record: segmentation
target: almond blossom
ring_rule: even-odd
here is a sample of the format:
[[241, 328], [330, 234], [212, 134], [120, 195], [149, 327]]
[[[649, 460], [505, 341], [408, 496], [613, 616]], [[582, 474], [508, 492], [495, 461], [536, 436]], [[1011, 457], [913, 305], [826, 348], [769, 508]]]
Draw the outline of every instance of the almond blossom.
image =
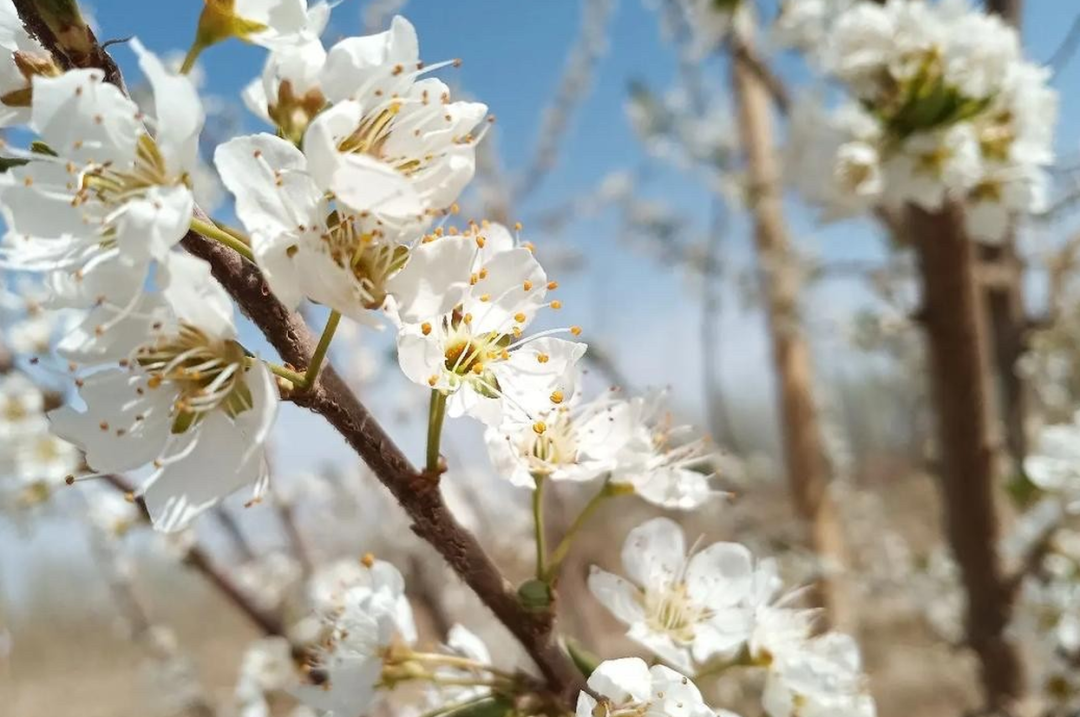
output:
[[538, 434], [547, 430], [538, 417], [554, 404], [575, 393], [578, 378], [576, 365], [587, 345], [553, 336], [560, 331], [579, 332], [575, 327], [524, 337], [524, 330], [541, 308], [560, 308], [560, 301], [547, 302], [548, 278], [528, 247], [515, 247], [508, 231], [499, 225], [476, 226], [461, 234], [431, 235], [412, 252], [408, 265], [388, 283], [396, 301], [402, 325], [397, 336], [399, 365], [410, 380], [447, 395], [447, 414], [453, 417], [469, 414], [493, 426], [506, 415], [531, 423]]
[[166, 532], [181, 530], [197, 515], [242, 486], [254, 484], [258, 495], [267, 477], [264, 444], [275, 417], [278, 403], [277, 389], [269, 370], [260, 362], [251, 363], [238, 343], [228, 294], [210, 277], [209, 264], [183, 254], [174, 254], [164, 267], [164, 296], [172, 313], [171, 320], [155, 324], [148, 341], [133, 349], [121, 368], [99, 370], [82, 379], [79, 392], [87, 407], [82, 412], [66, 406], [49, 414], [54, 432], [84, 449], [89, 467], [100, 472], [124, 472], [152, 463], [154, 471], [139, 489], [155, 527]]
[[549, 478], [555, 481], [589, 481], [616, 468], [615, 454], [623, 444], [619, 419], [625, 414], [620, 403], [604, 398], [584, 403], [575, 398], [559, 403], [536, 416], [547, 429], [539, 433], [530, 424], [511, 419], [486, 429], [485, 438], [493, 466], [497, 473], [519, 487], [533, 488], [537, 477]]
[[236, 197], [236, 212], [251, 236], [253, 253], [275, 295], [289, 308], [295, 308], [304, 297], [324, 304], [351, 318], [368, 321], [367, 312], [383, 307], [387, 295], [389, 278], [404, 265], [409, 252], [398, 234], [387, 230], [369, 217], [334, 207], [309, 173], [309, 160], [290, 143], [268, 133], [232, 139], [217, 148], [214, 161], [226, 186]]
[[[716, 713], [706, 704], [696, 685], [683, 675], [663, 665], [649, 666], [639, 658], [623, 658], [602, 662], [590, 675], [587, 684], [592, 694], [585, 691], [579, 693], [576, 709], [576, 717], [626, 717], [645, 714], [666, 717], [715, 717]], [[593, 694], [600, 698], [599, 703]]]
[[347, 39], [329, 50], [321, 81], [324, 94], [333, 105], [312, 121], [304, 138], [304, 151], [308, 155], [310, 171], [320, 187], [333, 193], [339, 201], [356, 212], [372, 212], [391, 224], [421, 224], [431, 215], [452, 205], [475, 171], [475, 130], [488, 112], [482, 103], [451, 101], [449, 87], [435, 78], [416, 79], [420, 73], [435, 68], [421, 65], [415, 31], [405, 18], [395, 18], [389, 31], [373, 36]]
[[133, 40], [140, 65], [153, 86], [157, 119], [153, 136], [143, 125], [149, 121], [120, 89], [106, 82], [100, 70], [72, 70], [56, 77], [35, 77], [30, 125], [53, 154], [28, 154], [29, 163], [6, 174], [0, 192], [8, 231], [2, 258], [12, 268], [46, 272], [56, 302], [73, 307], [104, 302], [123, 307], [140, 293], [151, 261], [162, 258], [188, 231], [194, 210], [189, 175], [196, 163], [197, 141], [205, 117], [196, 91], [187, 79], [169, 74], [157, 58]]
[[296, 694], [304, 703], [337, 717], [352, 717], [365, 713], [375, 699], [376, 687], [383, 669], [383, 652], [395, 644], [412, 644], [416, 639], [416, 629], [409, 604], [404, 594], [404, 579], [394, 566], [387, 562], [372, 559], [365, 562], [362, 579], [344, 591], [337, 613], [328, 616], [332, 622], [331, 633], [322, 654], [319, 669], [325, 673], [326, 683], [317, 686], [307, 685], [297, 688]]
[[628, 636], [648, 648], [671, 665], [688, 672], [715, 657], [729, 653], [749, 638], [751, 623], [743, 604], [752, 591], [753, 559], [745, 547], [732, 543], [716, 543], [688, 556], [683, 532], [677, 524], [666, 518], [654, 518], [628, 533], [622, 552], [622, 562], [630, 580], [624, 579], [594, 567], [589, 576], [589, 589], [616, 617], [629, 625]]
[[[843, 215], [874, 203], [897, 208], [909, 202], [934, 212], [948, 199], [966, 205], [967, 229], [976, 240], [999, 241], [1016, 215], [1042, 212], [1048, 204], [1048, 167], [1054, 160], [1052, 130], [1057, 114], [1057, 93], [1049, 87], [1050, 71], [1022, 58], [1017, 32], [1000, 18], [973, 7], [967, 0], [926, 3], [913, 0], [891, 0], [885, 3], [838, 3], [838, 11], [828, 12], [821, 0], [788, 0], [781, 18], [816, 17], [814, 33], [827, 34], [830, 41], [805, 48], [820, 71], [841, 81], [851, 96], [833, 111], [797, 112], [789, 153], [814, 160], [790, 164], [794, 181], [810, 201], [824, 205], [828, 214]], [[838, 181], [821, 183], [821, 166], [834, 166]]]

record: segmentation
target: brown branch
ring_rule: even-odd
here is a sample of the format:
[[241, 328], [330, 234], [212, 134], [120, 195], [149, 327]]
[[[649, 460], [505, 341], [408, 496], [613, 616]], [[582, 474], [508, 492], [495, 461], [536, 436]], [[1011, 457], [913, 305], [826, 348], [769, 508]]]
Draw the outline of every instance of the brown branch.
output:
[[[280, 618], [266, 613], [256, 606], [247, 595], [222, 572], [216, 568], [206, 552], [200, 546], [192, 545], [186, 552], [183, 559], [184, 564], [190, 566], [200, 573], [242, 613], [264, 633], [273, 636], [285, 636], [285, 627]], [[134, 486], [121, 476], [113, 474], [107, 474], [102, 477], [111, 485], [122, 492], [140, 508], [143, 521], [149, 525], [150, 516], [143, 499], [135, 495]]]
[[[784, 214], [781, 179], [772, 114], [773, 97], [745, 53], [732, 52], [731, 86], [737, 109], [738, 125], [746, 158], [746, 173], [750, 187], [748, 209], [753, 221], [753, 233], [772, 347], [773, 364], [777, 379], [777, 397], [786, 473], [795, 509], [807, 529], [810, 544], [822, 559], [842, 568], [849, 563], [846, 541], [836, 504], [828, 490], [828, 472], [818, 409], [813, 394], [813, 372], [810, 348], [803, 331], [799, 309], [801, 278], [794, 258]], [[841, 576], [820, 580], [819, 589], [832, 625], [852, 629], [856, 619], [855, 605]], [[751, 48], [754, 36], [748, 27], [740, 42]]]
[[791, 99], [783, 80], [777, 76], [752, 45], [748, 43], [736, 33], [732, 33], [730, 41], [732, 54], [737, 58], [751, 71], [768, 91], [778, 112], [785, 117], [789, 115], [791, 106]]
[[[473, 535], [458, 523], [445, 503], [436, 483], [416, 469], [329, 364], [325, 366], [312, 389], [292, 395], [293, 402], [323, 416], [345, 439], [395, 497], [413, 521], [412, 530], [434, 548], [527, 649], [553, 690], [573, 700], [581, 686], [580, 674], [552, 638], [553, 616], [550, 612], [531, 612], [522, 605], [510, 583], [504, 578]], [[276, 349], [283, 360], [295, 366], [306, 366], [317, 342], [300, 316], [287, 310], [271, 294], [259, 270], [230, 249], [191, 232], [182, 242], [185, 249], [210, 263], [215, 277]]]

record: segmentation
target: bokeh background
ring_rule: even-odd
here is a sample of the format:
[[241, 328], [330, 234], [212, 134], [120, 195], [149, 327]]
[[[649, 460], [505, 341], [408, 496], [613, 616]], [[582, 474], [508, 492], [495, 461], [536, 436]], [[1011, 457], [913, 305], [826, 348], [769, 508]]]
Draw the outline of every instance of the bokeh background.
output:
[[[384, 29], [397, 6], [416, 25], [425, 61], [462, 58], [462, 66], [439, 73], [460, 95], [486, 102], [498, 119], [485, 141], [479, 178], [462, 202], [462, 217], [517, 220], [560, 286], [561, 322], [582, 325], [597, 360], [589, 364], [590, 383], [639, 389], [667, 387], [677, 418], [710, 432], [731, 458], [721, 482], [736, 495], [692, 517], [687, 533], [749, 542], [759, 553], [799, 553], [778, 454], [774, 386], [748, 221], [736, 203], [740, 168], [726, 157], [736, 146], [724, 59], [703, 58], [694, 69], [701, 97], [688, 93], [677, 41], [657, 2], [637, 0], [415, 0], [405, 3], [341, 0], [323, 40]], [[956, 613], [930, 570], [926, 589], [905, 581], [913, 567], [926, 568], [940, 543], [938, 505], [923, 460], [928, 424], [918, 334], [904, 326], [917, 298], [904, 277], [904, 260], [868, 220], [825, 224], [792, 197], [787, 206], [793, 241], [807, 268], [803, 312], [815, 356], [815, 386], [829, 432], [835, 467], [849, 487], [845, 506], [865, 576], [858, 632], [882, 715], [957, 714], [975, 704], [972, 661], [941, 636]], [[145, 647], [130, 640], [129, 619], [70, 505], [35, 511], [32, 517], [0, 516], [0, 715], [16, 717], [127, 717], [166, 713], [176, 677], [147, 666]], [[295, 522], [317, 560], [370, 551], [399, 561], [413, 588], [444, 606], [423, 617], [430, 636], [449, 615], [506, 645], [485, 614], [411, 537], [403, 520], [334, 432], [299, 408], [284, 406], [273, 447], [275, 479], [283, 492], [299, 496]], [[154, 621], [173, 626], [196, 679], [213, 699], [227, 704], [245, 646], [258, 632], [156, 540], [129, 538], [131, 579]], [[492, 479], [476, 426], [452, 425], [447, 441], [452, 498], [466, 520], [492, 541], [493, 551], [511, 575], [526, 576], [530, 552], [521, 495]], [[398, 376], [389, 332], [348, 331], [333, 355], [409, 455], [421, 455], [427, 394]], [[593, 562], [615, 570], [623, 535], [647, 510], [608, 506], [577, 556], [565, 587], [569, 629], [608, 655], [629, 649], [616, 626], [581, 588], [583, 572]], [[183, 56], [203, 4], [197, 0], [99, 0], [88, 6], [101, 39], [136, 37], [157, 53]], [[262, 70], [263, 50], [233, 42], [210, 49], [200, 61], [201, 88], [212, 115], [204, 150], [235, 133], [264, 129], [238, 102], [239, 91]], [[230, 521], [204, 521], [198, 531], [223, 566], [248, 567], [254, 589], [263, 584], [251, 556], [283, 549], [289, 538], [272, 506], [243, 507], [242, 495], [226, 505]], [[1035, 60], [1050, 59], [1068, 33], [1076, 10], [1060, 0], [1029, 0], [1024, 15], [1024, 43]], [[700, 99], [708, 105], [692, 132], [694, 153], [658, 133], [641, 132], [645, 98], [677, 109]], [[1062, 94], [1057, 152], [1066, 168], [1078, 158], [1080, 61], [1063, 64], [1053, 81]], [[1069, 211], [1025, 224], [1022, 240], [1030, 253], [1050, 251], [1074, 228]], [[803, 60], [776, 50], [772, 66], [794, 88], [810, 82]], [[565, 525], [585, 495], [561, 491], [551, 521]], [[1045, 277], [1036, 263], [1027, 287], [1033, 307], [1045, 301]], [[138, 83], [132, 52], [120, 43], [112, 49], [131, 84]], [[232, 219], [226, 196], [214, 216]], [[268, 350], [249, 329], [247, 343]], [[1063, 171], [1063, 194], [1073, 184]]]

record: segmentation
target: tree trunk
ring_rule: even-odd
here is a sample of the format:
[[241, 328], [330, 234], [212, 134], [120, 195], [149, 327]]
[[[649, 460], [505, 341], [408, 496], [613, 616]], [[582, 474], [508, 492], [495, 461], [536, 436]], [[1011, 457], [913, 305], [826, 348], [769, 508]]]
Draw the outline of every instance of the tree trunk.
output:
[[[1016, 251], [1016, 232], [1010, 230], [1002, 245], [982, 247], [980, 274], [985, 278], [986, 303], [993, 340], [993, 358], [1008, 452], [1012, 460], [1011, 468], [1014, 473], [1021, 470], [1027, 450], [1027, 423], [1030, 400], [1027, 386], [1018, 374], [1017, 365], [1024, 351], [1028, 323], [1023, 291], [1023, 263]], [[1023, 0], [986, 0], [986, 11], [996, 14], [1019, 31], [1022, 18]]]
[[942, 469], [941, 480], [947, 536], [961, 571], [967, 599], [967, 640], [979, 659], [984, 693], [989, 710], [1010, 712], [1024, 691], [1024, 677], [1019, 652], [1003, 635], [1012, 611], [1012, 593], [997, 551], [999, 527], [995, 496], [998, 483], [996, 439], [984, 296], [978, 284], [976, 246], [965, 234], [962, 209], [952, 206], [935, 215], [913, 207], [908, 213], [908, 231], [918, 255], [923, 287], [923, 319], [928, 339], [931, 385], [938, 423], [937, 437]]
[[[843, 571], [848, 562], [845, 536], [834, 503], [827, 490], [828, 473], [818, 413], [811, 390], [813, 377], [809, 347], [801, 330], [798, 303], [800, 290], [798, 269], [793, 260], [783, 214], [782, 195], [771, 113], [770, 92], [743, 53], [732, 53], [732, 81], [749, 185], [749, 207], [754, 223], [754, 234], [772, 344], [786, 470], [795, 508], [809, 531], [809, 542], [829, 569], [819, 588], [831, 624], [853, 630], [855, 613], [844, 586]], [[748, 32], [740, 41], [751, 48], [753, 39]]]

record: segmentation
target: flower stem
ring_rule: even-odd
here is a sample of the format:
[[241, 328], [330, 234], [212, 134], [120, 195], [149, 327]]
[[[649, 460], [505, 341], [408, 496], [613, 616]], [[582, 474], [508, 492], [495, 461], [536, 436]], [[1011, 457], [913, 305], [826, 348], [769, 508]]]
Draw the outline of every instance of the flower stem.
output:
[[445, 415], [447, 395], [439, 390], [433, 388], [430, 401], [426, 459], [426, 469], [428, 473], [436, 474], [439, 468], [441, 433]]
[[544, 581], [546, 574], [546, 557], [547, 553], [546, 534], [543, 516], [543, 498], [546, 481], [544, 475], [537, 473], [533, 475], [536, 486], [532, 498], [532, 506], [534, 522], [536, 554], [536, 575], [538, 580]]
[[206, 45], [197, 38], [188, 51], [185, 57], [182, 65], [180, 69], [180, 75], [188, 75], [194, 67], [198, 57], [200, 56]]
[[569, 552], [575, 538], [582, 528], [606, 499], [624, 492], [609, 482], [605, 482], [603, 486], [589, 501], [577, 516], [551, 555], [548, 565], [541, 578], [550, 585], [557, 578], [561, 564]]
[[196, 219], [192, 219], [191, 224], [191, 229], [199, 234], [216, 241], [234, 250], [250, 261], [254, 261], [254, 256], [249, 246], [238, 238], [227, 232], [220, 229], [213, 224]]
[[516, 675], [483, 663], [464, 657], [437, 653], [415, 652], [410, 652], [408, 656], [410, 660], [414, 660], [429, 664], [442, 665], [463, 670], [486, 672], [494, 676], [510, 680], [516, 679]]
[[341, 318], [341, 314], [337, 310], [332, 310], [325, 325], [321, 336], [304, 377], [304, 387], [309, 388], [314, 384], [328, 351]]
[[[267, 361], [261, 361], [272, 373], [293, 383], [298, 388], [303, 388], [305, 378], [303, 374], [275, 363]], [[253, 365], [260, 360], [252, 356], [248, 356], [247, 361], [249, 366]]]

